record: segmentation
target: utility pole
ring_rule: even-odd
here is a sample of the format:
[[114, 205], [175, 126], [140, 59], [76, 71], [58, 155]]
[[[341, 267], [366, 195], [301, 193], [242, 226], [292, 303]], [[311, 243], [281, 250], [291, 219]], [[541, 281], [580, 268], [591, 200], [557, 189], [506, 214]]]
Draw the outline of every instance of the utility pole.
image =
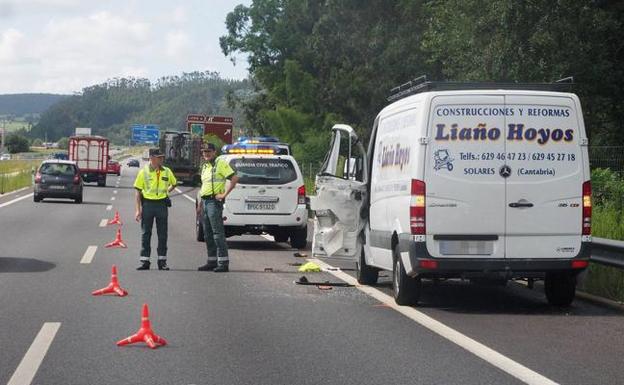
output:
[[6, 119], [2, 119], [2, 130], [0, 134], [1, 135], [0, 148], [0, 153], [5, 153], [5, 139], [6, 123]]

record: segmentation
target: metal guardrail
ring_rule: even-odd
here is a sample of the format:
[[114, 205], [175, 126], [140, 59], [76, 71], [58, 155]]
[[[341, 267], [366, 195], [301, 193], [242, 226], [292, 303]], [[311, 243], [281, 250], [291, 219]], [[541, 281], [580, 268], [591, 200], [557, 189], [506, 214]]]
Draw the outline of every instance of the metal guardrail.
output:
[[592, 242], [591, 261], [603, 265], [624, 269], [624, 241], [619, 241], [601, 238], [593, 237]]

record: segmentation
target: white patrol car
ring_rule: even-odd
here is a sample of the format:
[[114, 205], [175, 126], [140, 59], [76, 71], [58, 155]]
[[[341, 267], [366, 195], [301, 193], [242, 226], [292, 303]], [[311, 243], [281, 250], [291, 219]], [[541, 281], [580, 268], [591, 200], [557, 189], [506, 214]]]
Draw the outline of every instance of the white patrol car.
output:
[[[306, 193], [302, 174], [295, 159], [291, 156], [289, 146], [272, 139], [261, 138], [247, 140], [224, 146], [219, 161], [227, 161], [240, 178], [236, 187], [228, 196], [224, 205], [223, 213], [226, 236], [267, 233], [273, 236], [276, 242], [289, 242], [293, 248], [305, 248], [307, 244], [307, 229], [308, 211], [306, 205]], [[203, 213], [199, 212], [196, 221], [196, 233], [198, 241], [204, 241], [202, 223], [200, 219]]]
[[566, 86], [560, 83], [532, 85], [471, 85], [477, 89], [467, 90], [466, 84], [426, 83], [409, 84], [398, 90], [406, 96], [384, 108], [375, 119], [367, 153], [351, 126], [334, 125], [332, 146], [317, 180], [317, 195], [311, 199], [311, 208], [316, 212], [313, 255], [352, 258], [356, 261], [359, 283], [375, 284], [380, 269], [393, 271], [394, 298], [398, 304], [416, 304], [423, 278], [461, 278], [507, 282], [510, 278], [545, 279], [545, 293], [550, 304], [568, 306], [574, 298], [577, 274], [587, 267], [591, 242], [591, 188], [586, 135], [580, 102], [576, 94], [551, 91]]

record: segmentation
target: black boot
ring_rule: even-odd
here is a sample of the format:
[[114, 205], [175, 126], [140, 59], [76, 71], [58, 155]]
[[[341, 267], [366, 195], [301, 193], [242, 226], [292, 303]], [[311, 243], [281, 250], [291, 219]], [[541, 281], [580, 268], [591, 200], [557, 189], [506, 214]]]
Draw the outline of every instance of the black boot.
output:
[[158, 260], [158, 268], [159, 270], [163, 270], [167, 271], [171, 269], [167, 266], [166, 260]]
[[149, 270], [150, 268], [150, 262], [148, 261], [141, 261], [141, 265], [135, 270]]
[[218, 265], [214, 262], [209, 262], [204, 265], [200, 266], [197, 270], [200, 271], [213, 271], [217, 266]]
[[216, 272], [228, 272], [229, 270], [229, 263], [225, 262], [227, 263], [219, 263], [217, 267], [212, 271]]

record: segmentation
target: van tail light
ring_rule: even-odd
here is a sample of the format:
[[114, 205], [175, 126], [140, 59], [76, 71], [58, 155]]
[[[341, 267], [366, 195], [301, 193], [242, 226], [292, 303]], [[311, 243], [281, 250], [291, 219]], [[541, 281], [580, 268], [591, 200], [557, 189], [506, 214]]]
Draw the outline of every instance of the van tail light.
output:
[[298, 204], [301, 205], [306, 204], [306, 194], [305, 185], [303, 185], [298, 188]]
[[36, 173], [35, 178], [35, 183], [40, 183], [42, 178], [41, 174], [40, 173]]
[[410, 214], [410, 227], [412, 235], [425, 235], [426, 231], [425, 201], [425, 182], [418, 180], [411, 180], [411, 191]]
[[582, 231], [582, 235], [591, 235], [591, 223], [592, 211], [591, 194], [592, 196], [591, 181], [587, 181], [583, 183], [583, 196]]
[[76, 174], [73, 179], [73, 184], [78, 185], [80, 182], [80, 174]]

